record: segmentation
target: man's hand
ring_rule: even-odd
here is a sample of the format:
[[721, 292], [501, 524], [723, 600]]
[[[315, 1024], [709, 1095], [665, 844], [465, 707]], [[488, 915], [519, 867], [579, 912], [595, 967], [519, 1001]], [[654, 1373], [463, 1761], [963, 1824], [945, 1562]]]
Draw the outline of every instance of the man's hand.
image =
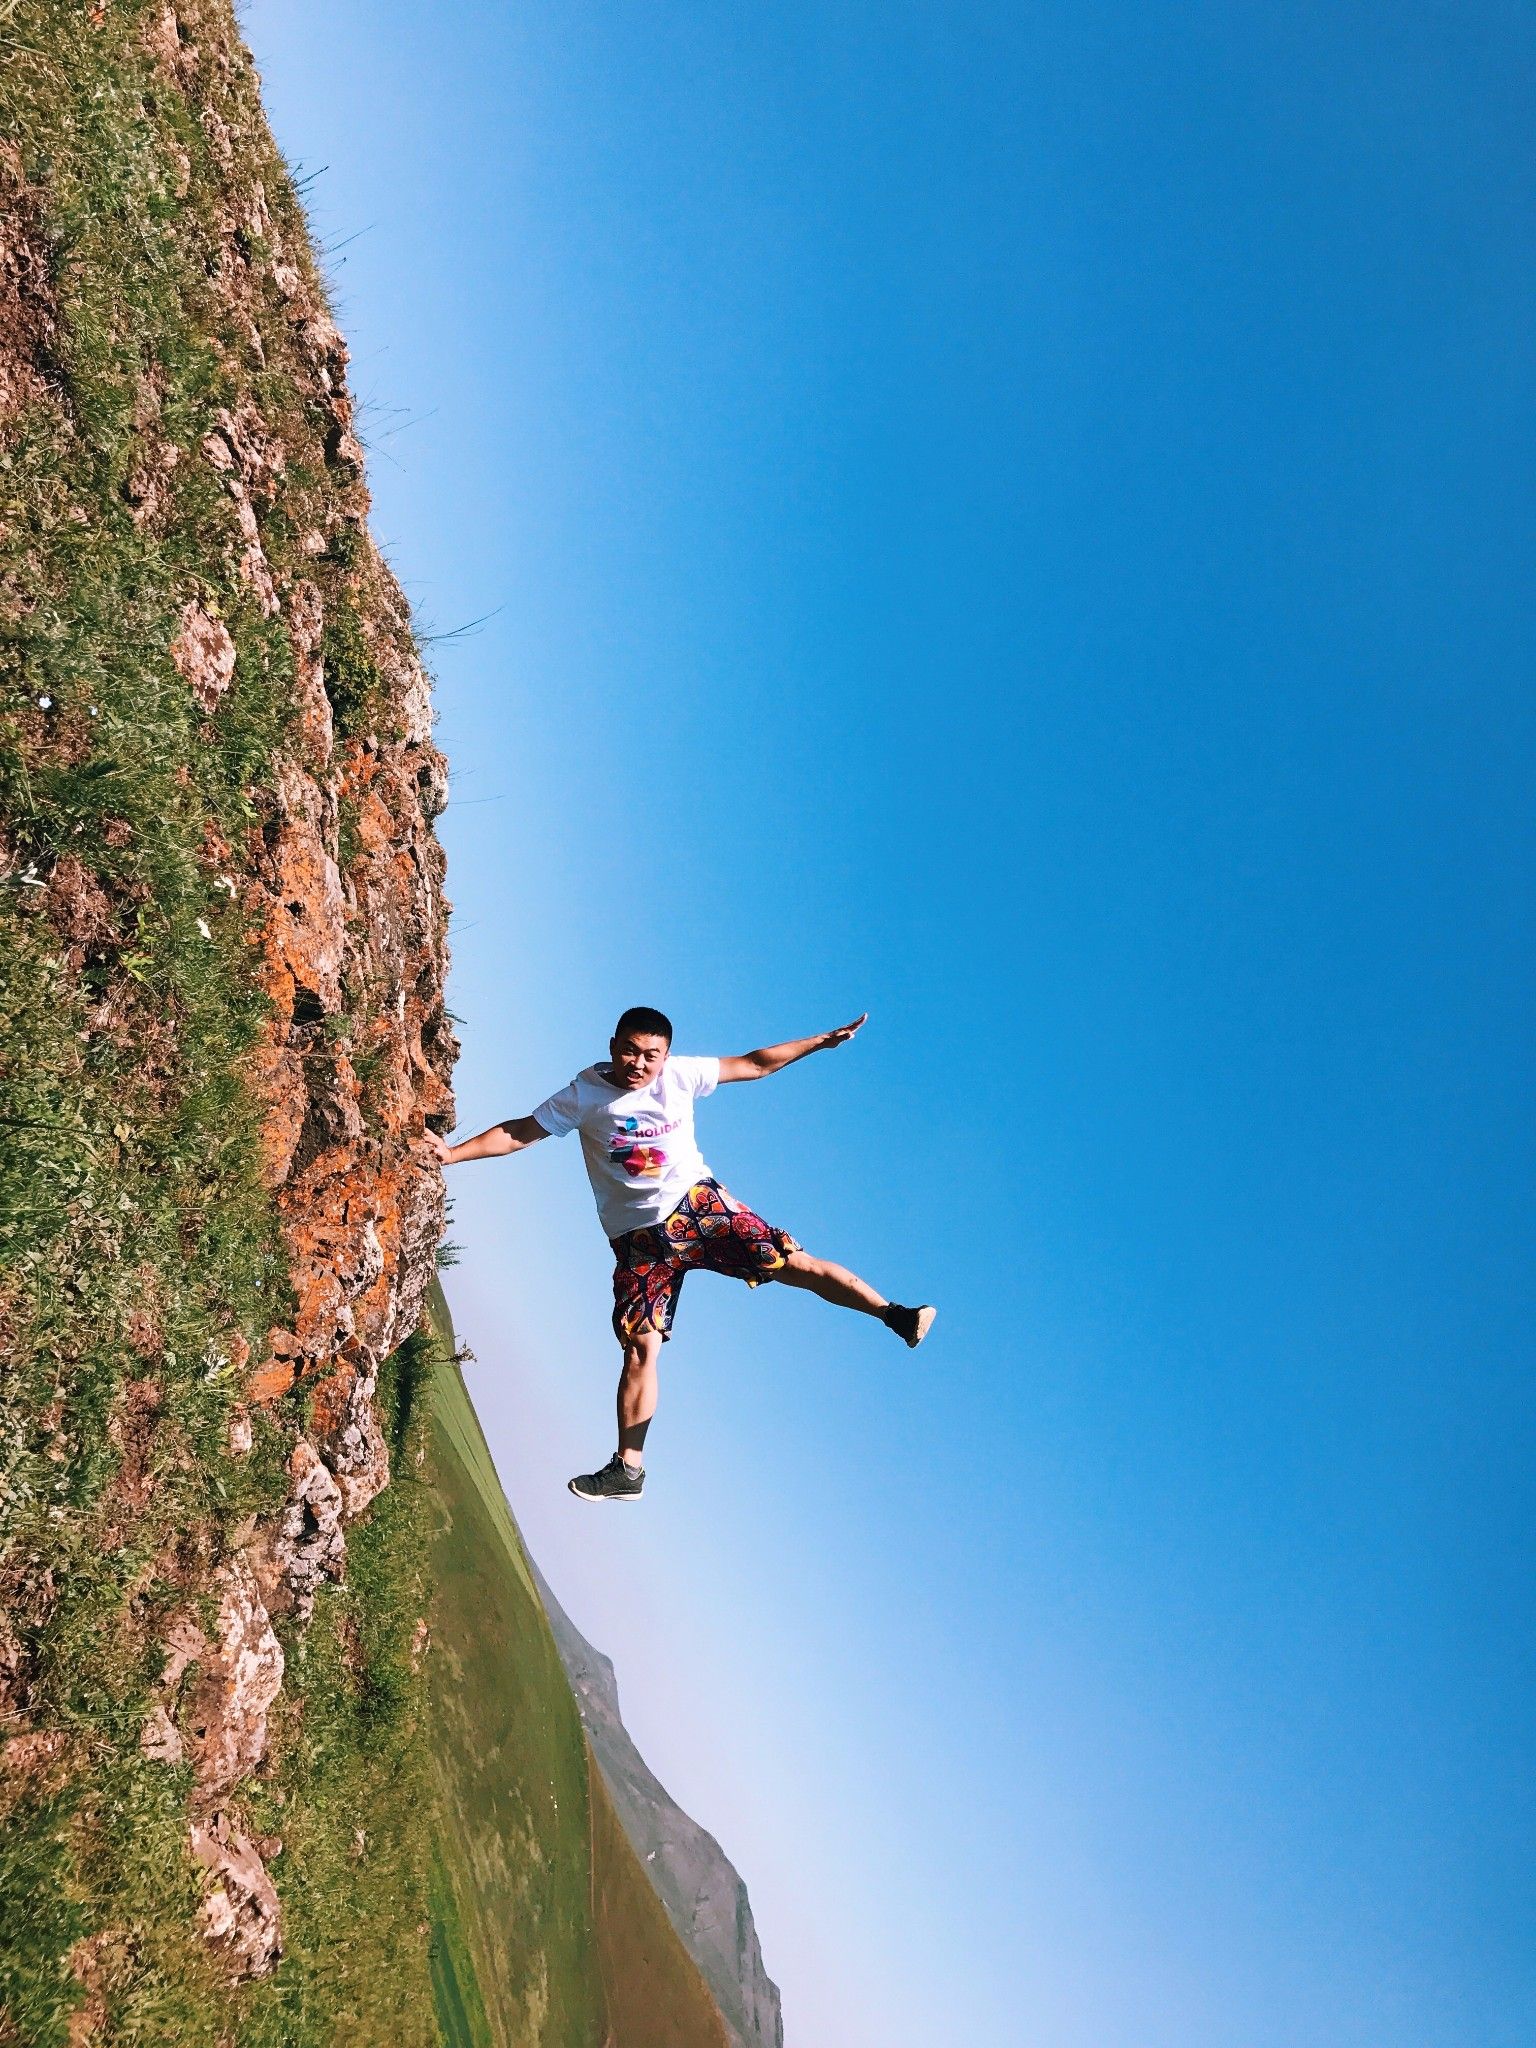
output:
[[821, 1040], [821, 1049], [828, 1049], [848, 1043], [867, 1021], [867, 1011], [848, 1024], [823, 1034]]
[[868, 1013], [863, 1013], [849, 1024], [805, 1039], [764, 1047], [745, 1055], [722, 1057], [719, 1078], [722, 1083], [760, 1079], [779, 1071], [784, 1067], [817, 1051], [830, 1049], [848, 1043], [867, 1020]]
[[550, 1134], [531, 1115], [508, 1120], [456, 1145], [451, 1145], [431, 1129], [424, 1129], [424, 1139], [436, 1163], [440, 1165], [455, 1164], [483, 1158], [505, 1156], [522, 1150], [546, 1138]]

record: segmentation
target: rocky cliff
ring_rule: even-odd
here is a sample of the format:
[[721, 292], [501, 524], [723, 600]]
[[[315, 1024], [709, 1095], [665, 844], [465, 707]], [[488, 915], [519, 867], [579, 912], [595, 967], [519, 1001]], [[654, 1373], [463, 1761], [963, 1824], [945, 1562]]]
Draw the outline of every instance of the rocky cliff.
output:
[[722, 2020], [591, 1775], [586, 1736], [459, 1374], [435, 1271], [444, 1189], [422, 1129], [453, 1124], [442, 852], [433, 829], [447, 794], [424, 669], [401, 591], [373, 544], [346, 354], [228, 0], [11, 0], [0, 8], [0, 2048], [157, 2041], [251, 2048], [540, 2042], [542, 2048], [721, 2048]]
[[[42, 2042], [198, 2009], [197, 1982], [267, 1976], [287, 1939], [276, 1813], [304, 1771], [303, 1632], [322, 1584], [346, 1577], [349, 1530], [391, 1478], [379, 1368], [416, 1330], [441, 1228], [442, 1182], [420, 1145], [424, 1117], [450, 1122], [454, 1038], [445, 1017], [443, 859], [432, 825], [447, 796], [425, 676], [400, 590], [373, 545], [344, 344], [328, 310], [294, 189], [263, 122], [255, 77], [224, 0], [54, 6], [19, 3], [0, 14], [0, 547], [4, 1160], [0, 1170], [0, 1349], [5, 1352], [0, 1773], [13, 1887], [48, 1886], [52, 1902], [8, 1956], [0, 2037]], [[361, 1636], [338, 1659], [356, 1691], [373, 1682]]]

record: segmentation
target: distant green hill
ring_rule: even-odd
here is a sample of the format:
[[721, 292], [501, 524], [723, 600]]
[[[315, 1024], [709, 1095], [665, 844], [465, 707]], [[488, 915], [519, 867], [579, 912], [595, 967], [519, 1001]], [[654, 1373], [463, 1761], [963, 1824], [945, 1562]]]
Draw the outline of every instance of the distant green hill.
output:
[[431, 1563], [430, 1729], [437, 1794], [436, 1857], [432, 1895], [432, 1974], [439, 2023], [449, 2048], [598, 2048], [728, 2048], [728, 2035], [703, 1979], [679, 1940], [621, 1825], [589, 1752], [583, 1725], [517, 1530], [456, 1362], [451, 1319], [440, 1287], [434, 1285], [428, 1309], [444, 1357], [431, 1382], [430, 1486], [440, 1510]]

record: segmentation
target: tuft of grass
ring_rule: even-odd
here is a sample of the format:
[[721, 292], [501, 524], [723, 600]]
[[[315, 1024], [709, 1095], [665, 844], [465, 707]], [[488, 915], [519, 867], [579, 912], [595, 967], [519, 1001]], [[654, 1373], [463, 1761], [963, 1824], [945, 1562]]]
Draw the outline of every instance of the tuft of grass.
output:
[[331, 702], [337, 735], [343, 738], [368, 729], [386, 699], [386, 687], [376, 659], [370, 649], [359, 614], [353, 605], [343, 602], [329, 609], [325, 624], [322, 647], [327, 693]]

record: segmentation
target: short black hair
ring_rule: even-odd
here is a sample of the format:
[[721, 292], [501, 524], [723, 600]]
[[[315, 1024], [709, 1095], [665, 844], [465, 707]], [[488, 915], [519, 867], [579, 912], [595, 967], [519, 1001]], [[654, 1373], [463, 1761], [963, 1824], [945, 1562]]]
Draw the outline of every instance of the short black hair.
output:
[[635, 1006], [625, 1010], [618, 1021], [613, 1034], [616, 1040], [627, 1034], [660, 1035], [670, 1047], [673, 1036], [673, 1028], [670, 1019], [659, 1010], [648, 1006]]

